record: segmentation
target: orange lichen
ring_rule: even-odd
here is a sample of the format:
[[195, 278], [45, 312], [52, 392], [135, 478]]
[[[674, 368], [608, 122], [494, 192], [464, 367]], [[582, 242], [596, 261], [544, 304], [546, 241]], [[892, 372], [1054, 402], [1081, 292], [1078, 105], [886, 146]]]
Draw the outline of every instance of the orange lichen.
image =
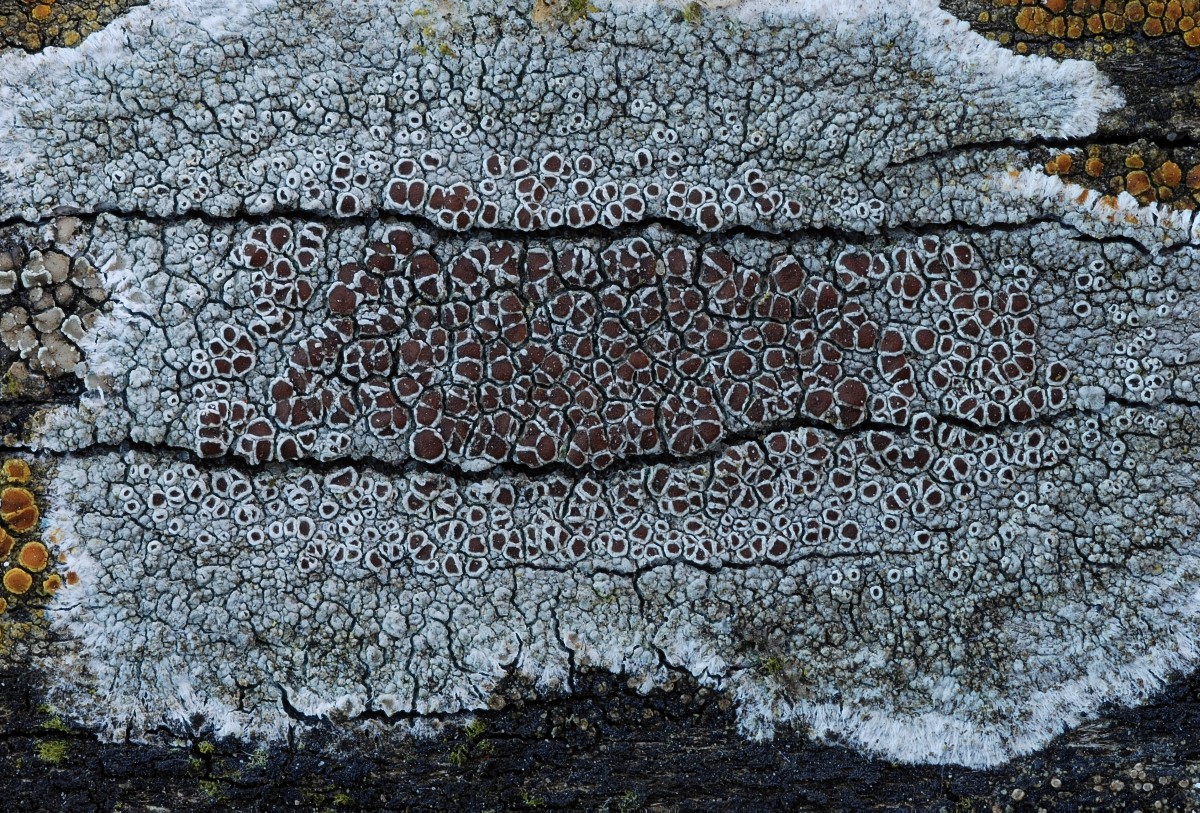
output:
[[0, 529], [0, 558], [7, 557], [11, 552], [14, 546], [15, 542], [12, 536], [2, 529]]
[[0, 598], [0, 615], [7, 611], [7, 602], [4, 598]]
[[16, 595], [20, 595], [26, 593], [32, 585], [33, 581], [32, 576], [27, 572], [19, 568], [12, 568], [5, 573], [3, 580], [4, 587], [9, 592]]
[[1167, 147], [1147, 142], [1132, 144], [1087, 144], [1082, 157], [1077, 152], [1069, 164], [1061, 157], [1068, 154], [1049, 150], [1034, 154], [1046, 173], [1090, 189], [1118, 194], [1127, 191], [1143, 203], [1157, 202], [1168, 203], [1175, 209], [1200, 210], [1200, 148], [1189, 146]]
[[6, 47], [20, 47], [34, 52], [50, 45], [76, 46], [86, 36], [98, 30], [132, 6], [144, 4], [145, 0], [24, 0], [19, 2], [0, 3], [0, 52]]
[[49, 562], [49, 554], [46, 548], [42, 543], [35, 541], [27, 543], [22, 547], [18, 556], [18, 562], [25, 568], [33, 572], [43, 571]]
[[42, 585], [43, 592], [49, 595], [58, 591], [62, 586], [62, 578], [56, 574], [50, 574], [44, 581]]
[[1126, 177], [1125, 188], [1130, 194], [1135, 196], [1140, 195], [1151, 189], [1151, 184], [1149, 176], [1143, 171], [1138, 170], [1129, 173]]
[[66, 583], [70, 586], [76, 586], [79, 582], [79, 578], [78, 574], [74, 571], [68, 571], [66, 575]]
[[1162, 185], [1173, 188], [1179, 185], [1182, 179], [1182, 171], [1178, 164], [1172, 161], [1166, 161], [1155, 172], [1155, 180]]
[[31, 469], [27, 462], [18, 458], [11, 458], [4, 461], [3, 468], [3, 473], [8, 480], [15, 483], [22, 484], [28, 482], [32, 475]]
[[1051, 175], [1060, 174], [1066, 174], [1071, 171], [1073, 164], [1073, 158], [1068, 154], [1064, 153], [1060, 153], [1049, 160], [1045, 167], [1046, 172]]
[[[1157, 38], [1176, 33], [1182, 34], [1185, 42], [1191, 47], [1200, 47], [1200, 34], [1190, 34], [1200, 28], [1200, 9], [1194, 0], [1074, 0], [1020, 0], [993, 0], [994, 5], [1008, 7], [1021, 6], [1012, 19], [1019, 32], [1036, 37], [1045, 37], [1062, 41], [1054, 44], [1051, 50], [1057, 53], [1065, 52], [1066, 41], [1080, 40], [1085, 37], [1103, 37], [1123, 34], [1126, 30], [1139, 31], [1147, 37]], [[1111, 53], [1111, 43], [1106, 43], [1103, 52]], [[994, 14], [989, 20], [998, 18]]]
[[0, 492], [0, 517], [15, 531], [19, 533], [27, 531], [35, 527], [38, 522], [40, 515], [32, 493], [28, 489], [20, 487], [9, 487]]

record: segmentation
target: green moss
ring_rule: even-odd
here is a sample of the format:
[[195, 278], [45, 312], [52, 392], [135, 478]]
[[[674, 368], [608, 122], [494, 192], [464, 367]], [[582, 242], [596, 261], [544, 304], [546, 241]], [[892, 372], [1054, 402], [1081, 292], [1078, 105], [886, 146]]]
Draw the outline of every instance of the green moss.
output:
[[246, 765], [247, 768], [255, 770], [261, 769], [267, 766], [269, 757], [269, 750], [265, 747], [261, 747], [252, 753]]
[[494, 744], [482, 738], [487, 729], [486, 723], [479, 719], [474, 719], [462, 729], [468, 740], [457, 745], [449, 754], [449, 761], [458, 768], [464, 768], [470, 763], [472, 755], [481, 756], [489, 756], [496, 750]]
[[783, 659], [776, 656], [763, 659], [760, 664], [760, 668], [763, 673], [769, 676], [776, 677], [782, 674], [785, 669], [785, 665]]
[[642, 808], [642, 804], [640, 795], [636, 791], [630, 790], [618, 797], [614, 797], [607, 800], [599, 809], [600, 813], [634, 813]]
[[471, 748], [470, 744], [466, 743], [462, 743], [453, 749], [449, 756], [449, 761], [454, 765], [459, 768], [465, 767], [469, 760]]
[[339, 807], [343, 807], [351, 805], [353, 801], [349, 794], [343, 792], [339, 792], [333, 796], [333, 805]]
[[41, 725], [44, 729], [62, 732], [68, 732], [70, 729], [68, 725], [60, 718], [56, 716], [52, 716]]
[[225, 798], [220, 782], [209, 780], [203, 780], [199, 782], [199, 787], [202, 793], [212, 801], [221, 801]]
[[587, 16], [600, 10], [588, 0], [564, 0], [561, 7], [560, 18], [565, 24], [572, 24], [587, 17]]
[[2, 384], [1, 385], [4, 396], [10, 398], [14, 398], [20, 395], [22, 388], [20, 382], [11, 373], [6, 371], [4, 375]]
[[43, 762], [52, 765], [57, 765], [62, 763], [66, 758], [68, 751], [68, 745], [66, 741], [62, 740], [40, 740], [35, 743], [35, 752], [38, 758]]
[[681, 11], [682, 19], [686, 22], [692, 25], [697, 25], [702, 21], [704, 14], [703, 8], [699, 2], [693, 1], [685, 4]]
[[206, 740], [200, 742], [197, 747], [198, 752], [203, 755], [212, 755], [216, 750], [216, 746], [211, 742]]
[[544, 808], [546, 804], [545, 800], [538, 796], [531, 794], [526, 791], [522, 791], [521, 796], [522, 804], [527, 808], [535, 809], [538, 808]]

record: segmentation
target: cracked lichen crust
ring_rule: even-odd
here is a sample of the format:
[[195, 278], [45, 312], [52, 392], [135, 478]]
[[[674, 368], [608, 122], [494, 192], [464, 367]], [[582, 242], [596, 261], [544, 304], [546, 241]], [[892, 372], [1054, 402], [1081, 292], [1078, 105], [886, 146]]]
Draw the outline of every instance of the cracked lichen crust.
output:
[[949, 147], [1085, 135], [1120, 98], [1091, 64], [1016, 57], [977, 36], [929, 0], [857, 5], [804, 2], [759, 8], [757, 17], [710, 13], [695, 25], [656, 3], [592, 14], [575, 26], [540, 28], [514, 3], [477, 2], [433, 9], [418, 3], [307, 3], [285, 0], [221, 9], [155, 2], [64, 55], [0, 59], [0, 144], [0, 216], [34, 217], [58, 206], [173, 216], [195, 211], [221, 216], [304, 211], [345, 217], [382, 210], [416, 214], [448, 229], [617, 226], [650, 218], [667, 219], [709, 231], [740, 224], [779, 230], [815, 224], [873, 230], [886, 223], [1006, 217], [1004, 204], [983, 205], [991, 177], [1011, 159], [1002, 151], [975, 167], [939, 155]]
[[[798, 720], [900, 758], [984, 764], [1027, 750], [1106, 699], [1134, 700], [1155, 687], [1163, 672], [1195, 657], [1197, 471], [1188, 447], [1197, 432], [1192, 412], [1176, 405], [1153, 410], [1110, 403], [1034, 427], [978, 431], [931, 421], [907, 433], [792, 430], [729, 447], [712, 460], [598, 474], [506, 475], [467, 480], [429, 471], [383, 472], [365, 468], [239, 470], [199, 466], [155, 453], [95, 454], [63, 463], [56, 525], [77, 548], [72, 564], [86, 585], [68, 590], [58, 613], [79, 646], [71, 705], [86, 710], [89, 685], [97, 690], [92, 722], [177, 727], [199, 710], [219, 733], [268, 737], [321, 715], [337, 720], [417, 720], [487, 708], [492, 688], [510, 671], [537, 678], [543, 690], [570, 689], [573, 670], [584, 664], [619, 671], [648, 686], [679, 669], [739, 696], [745, 730], [761, 735], [778, 721]], [[932, 503], [929, 495], [964, 484], [973, 493]]]
[[49, 530], [79, 581], [59, 592], [50, 615], [72, 650], [48, 667], [63, 711], [118, 735], [202, 728], [243, 737], [276, 737], [326, 719], [372, 727], [423, 725], [487, 708], [505, 676], [543, 692], [570, 691], [578, 667], [605, 667], [648, 689], [681, 670], [736, 697], [747, 734], [794, 722], [896, 758], [988, 765], [1033, 748], [1109, 700], [1132, 702], [1196, 660], [1196, 312], [1199, 221], [1190, 213], [1092, 193], [1031, 167], [1028, 146], [1090, 134], [1120, 98], [1094, 65], [1016, 56], [974, 34], [929, 2], [760, 4], [685, 16], [653, 3], [591, 9], [562, 21], [510, 4], [283, 2], [190, 7], [170, 1], [135, 10], [70, 53], [0, 56], [0, 218], [77, 218], [81, 236], [69, 253], [108, 308], [72, 346], [89, 391], [77, 404], [46, 404], [23, 429], [54, 467]]
[[655, 225], [627, 238], [521, 239], [481, 234], [443, 236], [388, 218], [365, 226], [274, 220], [248, 226], [192, 220], [165, 226], [105, 217], [95, 230], [94, 246], [130, 257], [116, 308], [89, 337], [89, 353], [106, 386], [81, 404], [46, 412], [38, 422], [38, 443], [58, 450], [131, 441], [185, 448], [206, 459], [233, 454], [248, 462], [368, 458], [392, 464], [414, 461], [477, 472], [502, 464], [600, 469], [649, 456], [691, 457], [783, 425], [908, 428], [917, 416], [935, 414], [979, 428], [1034, 422], [1073, 407], [1090, 390], [1148, 404], [1195, 395], [1193, 248], [1150, 259], [1124, 243], [1100, 244], [1053, 223], [1000, 232], [928, 234], [858, 243], [832, 238], [691, 237]]
[[[113, 313], [94, 329], [88, 351], [111, 390], [44, 413], [35, 436], [42, 446], [83, 452], [61, 469], [55, 528], [69, 543], [82, 584], [61, 600], [59, 620], [80, 645], [62, 694], [88, 720], [151, 729], [198, 709], [222, 731], [263, 737], [319, 717], [423, 721], [485, 708], [494, 684], [512, 670], [563, 690], [580, 662], [624, 672], [649, 686], [676, 668], [737, 694], [746, 731], [763, 735], [778, 721], [798, 721], [900, 758], [986, 764], [1031, 748], [1107, 699], [1133, 700], [1169, 669], [1191, 664], [1195, 582], [1188, 436], [1193, 430], [1196, 249], [1184, 246], [1152, 256], [1134, 242], [1096, 240], [1058, 224], [868, 239], [692, 236], [656, 225], [624, 238], [462, 236], [388, 218], [360, 225], [291, 220], [217, 224], [197, 219], [165, 224], [101, 216], [91, 239], [121, 269]], [[124, 458], [102, 450], [130, 440], [147, 450]], [[103, 687], [98, 705], [80, 687]]]
[[87, 370], [80, 347], [105, 306], [107, 295], [100, 271], [91, 263], [86, 230], [79, 218], [63, 217], [48, 222], [40, 229], [16, 225], [0, 232], [0, 367], [3, 380], [0, 390], [0, 404], [23, 399], [47, 399], [54, 397], [54, 384], [74, 385], [76, 378], [86, 378]]

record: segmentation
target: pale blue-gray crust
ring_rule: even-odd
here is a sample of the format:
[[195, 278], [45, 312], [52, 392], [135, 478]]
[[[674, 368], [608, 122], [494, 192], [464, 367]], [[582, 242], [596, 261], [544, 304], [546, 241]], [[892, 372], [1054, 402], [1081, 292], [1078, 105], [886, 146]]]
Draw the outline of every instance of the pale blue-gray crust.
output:
[[[48, 532], [78, 578], [53, 604], [51, 622], [75, 647], [53, 665], [54, 700], [71, 718], [118, 732], [181, 728], [199, 712], [223, 735], [270, 740], [324, 717], [350, 727], [403, 723], [415, 731], [489, 707], [496, 684], [515, 670], [544, 692], [567, 690], [578, 667], [607, 668], [648, 689], [681, 670], [735, 698], [748, 737], [796, 723], [900, 760], [990, 765], [1036, 748], [1107, 701], [1135, 702], [1196, 660], [1195, 263], [1193, 218], [1087, 192], [1020, 165], [1020, 142], [1086, 136], [1121, 98], [1092, 65], [1011, 56], [921, 0], [881, 8], [808, 2], [711, 12], [692, 23], [659, 6], [599, 9], [570, 25], [513, 7], [268, 3], [219, 9], [152, 3], [68, 54], [1, 58], [0, 215], [39, 223], [41, 250], [10, 255], [0, 339], [37, 376], [77, 375], [88, 387], [80, 401], [39, 408], [21, 439], [53, 464]], [[79, 313], [51, 301], [63, 284], [88, 292], [98, 269], [106, 291]]]

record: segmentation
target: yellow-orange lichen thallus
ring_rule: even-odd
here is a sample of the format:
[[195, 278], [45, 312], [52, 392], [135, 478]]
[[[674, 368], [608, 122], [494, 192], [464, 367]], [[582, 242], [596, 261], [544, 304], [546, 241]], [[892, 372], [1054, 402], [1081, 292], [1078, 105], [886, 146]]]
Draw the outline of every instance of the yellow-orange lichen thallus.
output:
[[1088, 145], [1085, 160], [1077, 161], [1068, 153], [1052, 154], [1044, 164], [1044, 172], [1082, 185], [1093, 186], [1097, 180], [1112, 194], [1127, 192], [1142, 203], [1161, 202], [1182, 209], [1200, 209], [1200, 152], [1192, 148], [1182, 148], [1169, 152], [1152, 147], [1152, 155], [1144, 155], [1136, 145]]
[[994, 0], [997, 6], [1022, 6], [1014, 18], [1015, 26], [1025, 34], [1068, 41], [1101, 36], [1117, 37], [1138, 34], [1151, 38], [1179, 36], [1189, 48], [1200, 48], [1200, 0], [1079, 0], [1044, 0], [1040, 4], [1027, 0]]
[[[51, 552], [45, 541], [38, 537], [41, 514], [35, 491], [33, 471], [28, 462], [19, 458], [9, 458], [0, 465], [0, 556], [3, 563], [3, 573], [0, 582], [6, 595], [0, 598], [0, 614], [13, 607], [15, 598], [29, 596], [36, 586], [42, 595], [51, 595], [63, 585], [63, 577], [53, 572]], [[74, 573], [67, 573], [67, 584], [73, 584], [78, 580]]]

